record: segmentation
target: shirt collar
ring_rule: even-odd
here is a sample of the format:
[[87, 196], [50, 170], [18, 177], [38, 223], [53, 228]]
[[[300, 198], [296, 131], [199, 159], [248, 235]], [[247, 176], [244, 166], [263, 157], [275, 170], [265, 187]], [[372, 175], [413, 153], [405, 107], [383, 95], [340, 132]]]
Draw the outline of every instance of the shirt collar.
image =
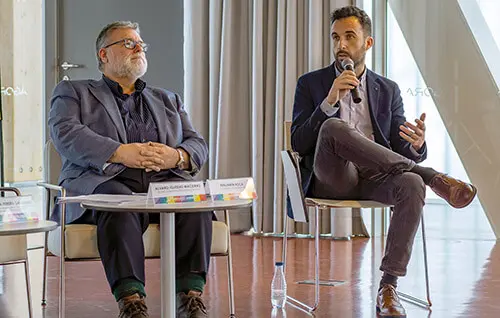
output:
[[[109, 87], [113, 93], [113, 94], [117, 96], [121, 96], [125, 95], [122, 88], [118, 82], [114, 81], [103, 74], [103, 79]], [[134, 84], [136, 92], [140, 93], [144, 90], [146, 86], [146, 82], [138, 78]]]
[[[360, 81], [360, 85], [361, 87], [365, 86], [366, 82], [366, 77], [367, 69], [365, 65], [365, 68], [363, 72], [359, 78], [358, 78]], [[343, 72], [338, 69], [341, 67], [337, 67], [337, 63], [335, 61], [334, 63], [334, 68], [336, 73], [336, 77], [337, 77]]]

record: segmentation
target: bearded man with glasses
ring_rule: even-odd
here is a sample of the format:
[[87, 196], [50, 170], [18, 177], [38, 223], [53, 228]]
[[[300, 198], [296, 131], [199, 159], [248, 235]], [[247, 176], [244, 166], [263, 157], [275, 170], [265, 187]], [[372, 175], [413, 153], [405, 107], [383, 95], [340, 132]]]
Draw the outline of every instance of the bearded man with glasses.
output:
[[[96, 53], [99, 69], [103, 74], [100, 80], [61, 81], [54, 90], [49, 115], [50, 135], [63, 163], [59, 184], [66, 188], [69, 195], [146, 193], [150, 182], [191, 180], [207, 160], [208, 149], [203, 137], [194, 129], [179, 96], [167, 90], [149, 86], [141, 79], [148, 67], [145, 53], [149, 47], [141, 38], [138, 24], [119, 20], [104, 27], [96, 39]], [[78, 204], [67, 204], [66, 223], [97, 225], [98, 248], [109, 285], [120, 309], [119, 318], [138, 318], [149, 317], [145, 301], [145, 270], [143, 234], [150, 223], [159, 223], [159, 214], [129, 213], [117, 213], [82, 209]], [[177, 317], [195, 318], [208, 316], [201, 297], [206, 281], [210, 257], [212, 233], [212, 215], [208, 213], [176, 214], [176, 265]], [[60, 221], [60, 211], [57, 205], [50, 218]]]

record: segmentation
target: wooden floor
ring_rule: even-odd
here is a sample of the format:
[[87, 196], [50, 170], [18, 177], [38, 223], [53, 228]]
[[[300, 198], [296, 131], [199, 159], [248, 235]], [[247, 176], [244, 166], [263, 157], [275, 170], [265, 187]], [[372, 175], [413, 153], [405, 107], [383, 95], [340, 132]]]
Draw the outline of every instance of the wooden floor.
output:
[[[430, 261], [431, 294], [433, 303], [432, 312], [412, 304], [404, 303], [409, 317], [500, 317], [500, 248], [483, 219], [477, 219], [474, 208], [459, 211], [438, 207], [427, 207], [428, 250]], [[380, 276], [378, 268], [383, 250], [383, 238], [358, 238], [346, 242], [323, 239], [320, 243], [321, 264], [320, 268], [321, 278], [346, 281], [337, 287], [321, 287], [320, 305], [315, 317], [376, 317], [374, 299]], [[281, 240], [233, 235], [234, 278], [237, 317], [246, 318], [277, 317], [309, 317], [291, 306], [286, 306], [286, 312], [272, 312], [270, 302], [270, 285], [275, 261], [280, 260]], [[109, 291], [100, 262], [80, 262], [67, 264], [67, 303], [66, 318], [102, 318], [116, 317], [118, 312], [116, 303]], [[313, 278], [314, 272], [313, 260], [314, 252], [313, 239], [289, 239], [287, 272], [288, 294], [309, 302], [313, 302], [313, 286], [299, 285], [295, 281]], [[23, 268], [22, 264], [0, 267], [0, 317], [28, 317]], [[49, 258], [48, 288], [49, 292], [48, 305], [44, 311], [40, 306], [42, 282], [42, 251], [29, 251], [35, 317], [57, 318], [58, 258]], [[228, 317], [227, 279], [226, 262], [224, 258], [214, 258], [212, 262], [204, 297], [209, 309], [209, 317]], [[399, 290], [421, 297], [425, 297], [422, 245], [422, 237], [418, 236], [415, 243], [413, 255], [407, 277], [400, 279]], [[147, 260], [147, 301], [151, 317], [159, 317], [160, 296], [159, 271], [159, 260]]]

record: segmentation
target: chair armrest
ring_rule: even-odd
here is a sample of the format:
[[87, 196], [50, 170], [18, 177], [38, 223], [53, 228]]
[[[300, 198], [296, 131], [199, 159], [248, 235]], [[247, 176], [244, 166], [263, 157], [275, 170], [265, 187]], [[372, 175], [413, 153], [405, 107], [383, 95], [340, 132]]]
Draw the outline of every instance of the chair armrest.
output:
[[48, 190], [60, 191], [62, 195], [63, 191], [65, 197], [65, 191], [63, 187], [56, 185], [45, 182], [37, 182], [37, 186], [39, 186], [43, 187]]
[[[64, 187], [52, 184], [45, 182], [37, 182], [37, 186], [41, 186], [47, 190], [47, 194], [46, 215], [46, 220], [50, 219], [50, 203], [51, 199], [50, 194], [51, 191], [59, 191], [60, 195], [60, 197], [66, 197], [66, 190]], [[65, 219], [65, 203], [61, 203], [61, 220], [64, 221]]]
[[19, 189], [12, 187], [0, 187], [0, 192], [13, 192], [17, 195], [15, 196], [21, 196], [21, 191], [20, 193]]

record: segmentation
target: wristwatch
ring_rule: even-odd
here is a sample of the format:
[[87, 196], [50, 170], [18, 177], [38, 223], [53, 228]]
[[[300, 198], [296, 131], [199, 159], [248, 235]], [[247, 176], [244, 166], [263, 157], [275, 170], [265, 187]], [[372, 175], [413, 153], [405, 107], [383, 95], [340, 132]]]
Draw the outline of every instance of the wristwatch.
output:
[[179, 154], [179, 158], [180, 157], [178, 162], [176, 163], [176, 167], [180, 169], [182, 169], [182, 165], [185, 163], [185, 159], [184, 158], [183, 153], [180, 149], [176, 149]]

